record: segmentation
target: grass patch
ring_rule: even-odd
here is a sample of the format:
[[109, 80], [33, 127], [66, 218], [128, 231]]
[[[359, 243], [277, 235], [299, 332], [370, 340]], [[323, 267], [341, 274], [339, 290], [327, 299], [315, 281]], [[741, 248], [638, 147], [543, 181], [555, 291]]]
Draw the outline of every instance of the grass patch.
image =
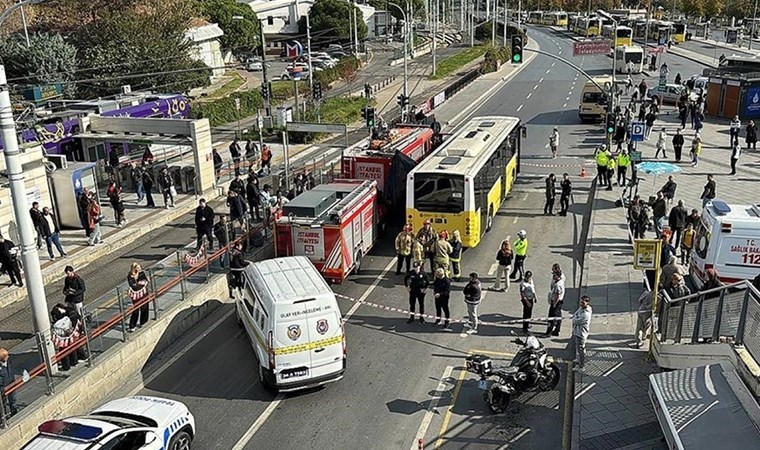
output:
[[203, 100], [213, 100], [225, 97], [229, 95], [236, 90], [245, 83], [245, 79], [241, 75], [236, 72], [227, 72], [232, 74], [233, 78], [211, 94]]
[[428, 79], [433, 80], [440, 79], [447, 76], [480, 57], [484, 55], [488, 47], [482, 45], [468, 48], [443, 60], [437, 64], [435, 76], [431, 75]]

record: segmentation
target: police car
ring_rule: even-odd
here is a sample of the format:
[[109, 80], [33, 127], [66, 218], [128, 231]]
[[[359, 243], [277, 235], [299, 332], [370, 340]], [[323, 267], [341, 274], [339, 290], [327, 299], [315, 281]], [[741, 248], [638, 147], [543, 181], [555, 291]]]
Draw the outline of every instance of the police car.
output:
[[88, 415], [44, 422], [38, 428], [39, 434], [24, 446], [22, 450], [82, 450], [86, 449], [117, 450], [189, 450], [195, 433], [195, 423], [194, 418], [185, 405], [176, 401], [160, 398], [144, 396], [134, 396], [109, 402]]

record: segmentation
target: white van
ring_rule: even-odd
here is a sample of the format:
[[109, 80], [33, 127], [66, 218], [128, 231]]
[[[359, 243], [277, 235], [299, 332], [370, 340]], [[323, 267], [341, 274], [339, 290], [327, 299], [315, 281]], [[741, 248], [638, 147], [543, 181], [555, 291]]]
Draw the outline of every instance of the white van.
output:
[[711, 268], [717, 271], [721, 281], [727, 284], [754, 278], [760, 273], [760, 205], [729, 205], [722, 201], [714, 200], [704, 208], [696, 233], [695, 247], [692, 256], [690, 267], [690, 275], [696, 286], [700, 289], [706, 280], [706, 271]]
[[602, 120], [606, 117], [607, 111], [608, 95], [598, 86], [608, 89], [614, 79], [610, 76], [605, 77], [595, 77], [593, 82], [590, 80], [585, 83], [581, 92], [579, 104], [579, 115], [581, 122], [598, 121]]
[[342, 318], [335, 295], [319, 272], [305, 256], [293, 256], [260, 261], [247, 266], [243, 273], [244, 288], [241, 296], [236, 299], [236, 310], [238, 321], [246, 330], [259, 362], [259, 375], [263, 386], [283, 392], [288, 392], [318, 386], [342, 379], [346, 366], [346, 345]]

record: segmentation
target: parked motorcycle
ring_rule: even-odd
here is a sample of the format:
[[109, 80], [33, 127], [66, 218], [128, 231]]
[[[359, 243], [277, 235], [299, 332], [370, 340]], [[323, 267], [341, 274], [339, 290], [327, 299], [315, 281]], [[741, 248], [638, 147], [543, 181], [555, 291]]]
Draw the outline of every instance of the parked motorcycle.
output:
[[467, 364], [467, 370], [481, 376], [477, 386], [484, 391], [484, 399], [494, 413], [504, 413], [512, 397], [528, 391], [546, 391], [553, 390], [558, 385], [560, 377], [559, 367], [554, 363], [547, 360], [548, 354], [547, 350], [535, 336], [529, 336], [524, 340], [517, 338], [515, 342], [523, 346], [514, 357], [509, 366], [503, 367], [493, 367], [490, 357], [478, 354], [468, 356], [466, 360]]

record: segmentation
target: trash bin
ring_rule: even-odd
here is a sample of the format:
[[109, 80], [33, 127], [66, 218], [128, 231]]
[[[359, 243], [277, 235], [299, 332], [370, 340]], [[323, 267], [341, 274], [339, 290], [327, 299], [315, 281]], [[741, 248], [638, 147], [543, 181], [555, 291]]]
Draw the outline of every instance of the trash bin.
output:
[[188, 193], [195, 193], [195, 182], [196, 172], [194, 166], [186, 166], [182, 168], [181, 174], [182, 176], [182, 188], [183, 192]]
[[174, 183], [175, 188], [180, 192], [185, 192], [182, 190], [181, 167], [179, 166], [170, 166], [169, 169], [169, 173]]

